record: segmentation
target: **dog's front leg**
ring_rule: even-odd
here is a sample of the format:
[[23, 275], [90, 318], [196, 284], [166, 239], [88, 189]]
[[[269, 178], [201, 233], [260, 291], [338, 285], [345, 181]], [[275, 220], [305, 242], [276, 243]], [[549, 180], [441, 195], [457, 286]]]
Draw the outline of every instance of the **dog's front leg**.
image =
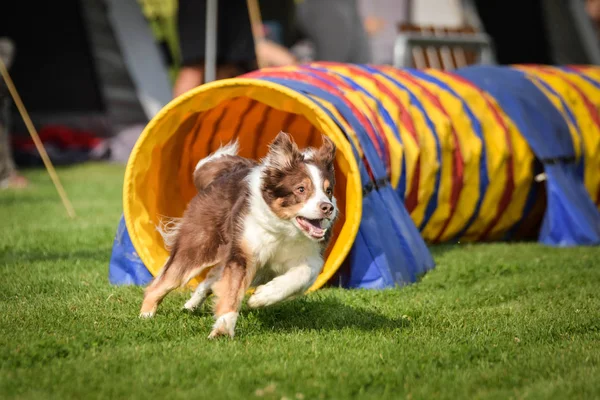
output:
[[275, 278], [264, 285], [258, 287], [251, 297], [248, 300], [248, 306], [254, 308], [268, 306], [302, 293], [310, 287], [315, 281], [322, 266], [322, 260], [317, 258], [312, 258], [307, 260], [297, 263], [283, 274]]

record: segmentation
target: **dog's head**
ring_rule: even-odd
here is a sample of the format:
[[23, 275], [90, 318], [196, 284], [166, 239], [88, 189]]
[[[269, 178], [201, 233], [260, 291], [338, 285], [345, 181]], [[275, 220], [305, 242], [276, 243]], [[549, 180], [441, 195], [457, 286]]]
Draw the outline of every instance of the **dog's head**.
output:
[[267, 155], [263, 162], [262, 195], [266, 203], [277, 217], [292, 223], [309, 238], [316, 241], [322, 241], [335, 220], [338, 213], [334, 192], [335, 181], [334, 166], [336, 146], [329, 138], [323, 136], [323, 144], [319, 149], [309, 148], [301, 151], [291, 137], [286, 133], [280, 132], [271, 144]]

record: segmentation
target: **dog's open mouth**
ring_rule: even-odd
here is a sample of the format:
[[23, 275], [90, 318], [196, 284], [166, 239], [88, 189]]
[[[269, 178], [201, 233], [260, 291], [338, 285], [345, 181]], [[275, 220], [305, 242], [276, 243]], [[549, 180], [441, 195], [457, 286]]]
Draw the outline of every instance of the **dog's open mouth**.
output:
[[309, 219], [299, 216], [295, 218], [299, 226], [311, 237], [315, 239], [320, 239], [324, 237], [326, 230], [322, 226], [323, 219]]

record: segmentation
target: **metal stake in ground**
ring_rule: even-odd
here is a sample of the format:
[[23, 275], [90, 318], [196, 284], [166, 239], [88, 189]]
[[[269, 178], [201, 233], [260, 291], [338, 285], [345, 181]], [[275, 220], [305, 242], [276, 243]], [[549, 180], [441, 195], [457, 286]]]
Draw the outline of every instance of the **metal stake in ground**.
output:
[[67, 211], [68, 215], [72, 218], [76, 216], [75, 211], [56, 173], [48, 155], [30, 118], [15, 87], [13, 82], [5, 65], [0, 57], [0, 73], [4, 80], [24, 122], [25, 123], [37, 149], [41, 156], [46, 168]]
[[204, 84], [216, 80], [216, 56], [217, 34], [218, 0], [207, 0], [206, 23], [205, 48], [205, 52]]

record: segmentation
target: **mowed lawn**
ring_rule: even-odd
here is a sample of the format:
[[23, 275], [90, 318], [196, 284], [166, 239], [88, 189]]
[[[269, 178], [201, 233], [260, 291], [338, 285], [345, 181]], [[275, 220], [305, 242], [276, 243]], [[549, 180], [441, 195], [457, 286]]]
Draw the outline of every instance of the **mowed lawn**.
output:
[[208, 307], [192, 315], [180, 310], [188, 294], [175, 293], [166, 298], [155, 320], [141, 320], [137, 317], [143, 289], [139, 287], [115, 287], [108, 284], [107, 272], [113, 239], [121, 211], [122, 166], [92, 165], [58, 170], [79, 215], [78, 220], [69, 221], [45, 171], [27, 172], [34, 186], [22, 192], [0, 192], [0, 264], [3, 274], [0, 285], [0, 399], [118, 399], [299, 399], [510, 399], [600, 399], [600, 248], [551, 249], [535, 244], [458, 245], [432, 248], [438, 266], [417, 284], [400, 290], [379, 291], [326, 289], [297, 300], [258, 311], [242, 310], [235, 340], [206, 340], [213, 320]]

